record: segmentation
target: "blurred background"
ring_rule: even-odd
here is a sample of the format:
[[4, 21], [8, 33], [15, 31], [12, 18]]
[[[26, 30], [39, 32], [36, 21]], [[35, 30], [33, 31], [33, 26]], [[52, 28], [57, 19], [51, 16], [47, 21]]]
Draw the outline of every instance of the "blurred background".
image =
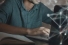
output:
[[68, 1], [68, 0], [41, 0], [42, 4], [43, 3], [52, 10], [53, 10], [55, 5], [67, 5]]
[[[68, 4], [68, 0], [41, 0], [42, 4], [43, 3], [52, 10], [53, 10], [55, 5], [67, 5]], [[0, 4], [1, 4], [6, 0], [0, 0]]]

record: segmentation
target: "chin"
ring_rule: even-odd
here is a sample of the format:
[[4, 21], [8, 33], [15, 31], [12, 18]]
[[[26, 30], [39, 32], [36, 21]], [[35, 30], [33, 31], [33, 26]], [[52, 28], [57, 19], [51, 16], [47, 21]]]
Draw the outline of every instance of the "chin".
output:
[[39, 2], [34, 2], [34, 4], [39, 4]]
[[29, 0], [30, 2], [35, 4], [39, 4], [40, 0]]
[[35, 4], [39, 4], [40, 0], [32, 0]]

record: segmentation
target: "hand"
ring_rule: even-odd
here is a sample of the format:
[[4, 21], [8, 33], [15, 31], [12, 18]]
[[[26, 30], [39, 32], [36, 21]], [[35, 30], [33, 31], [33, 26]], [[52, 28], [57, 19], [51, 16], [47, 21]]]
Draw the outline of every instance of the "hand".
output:
[[34, 35], [32, 36], [37, 35], [49, 35], [49, 33], [46, 29], [45, 27], [38, 27], [40, 28], [30, 29], [27, 30], [29, 36], [30, 35]]

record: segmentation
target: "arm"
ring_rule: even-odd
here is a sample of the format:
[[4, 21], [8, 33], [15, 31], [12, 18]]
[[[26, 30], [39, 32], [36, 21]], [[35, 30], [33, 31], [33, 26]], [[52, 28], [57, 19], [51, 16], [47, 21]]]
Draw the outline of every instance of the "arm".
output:
[[51, 24], [51, 20], [48, 16], [47, 18], [47, 14], [52, 14], [54, 12], [52, 11], [47, 7], [43, 4], [41, 2], [42, 14], [43, 12], [42, 18], [42, 22], [49, 24]]
[[27, 31], [26, 30], [28, 29], [24, 28], [16, 27], [6, 24], [7, 21], [9, 16], [11, 15], [12, 9], [12, 0], [5, 0], [5, 1], [0, 7], [0, 32], [5, 32], [15, 34], [25, 34], [23, 35], [27, 34]]
[[[11, 26], [6, 24], [0, 23], [0, 32], [4, 32], [14, 34], [27, 35], [44, 35], [49, 33], [45, 30], [45, 27], [42, 27], [31, 29], [24, 28]], [[44, 33], [44, 31], [45, 31], [45, 32]]]
[[26, 35], [27, 33], [27, 29], [25, 28], [17, 27], [11, 26], [6, 24], [0, 23], [0, 32], [4, 32], [13, 34], [17, 34]]

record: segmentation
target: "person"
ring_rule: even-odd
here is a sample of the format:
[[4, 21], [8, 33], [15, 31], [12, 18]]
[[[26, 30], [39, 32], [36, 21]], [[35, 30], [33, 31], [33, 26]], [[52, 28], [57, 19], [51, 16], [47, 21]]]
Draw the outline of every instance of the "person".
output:
[[[53, 13], [49, 8], [44, 5], [44, 4], [37, 0], [5, 0], [5, 1], [0, 7], [0, 32], [4, 32], [12, 34], [26, 35], [38, 35], [47, 34], [47, 30], [46, 32], [44, 27], [42, 27], [42, 22], [49, 24], [51, 24], [51, 19], [48, 17], [47, 16], [48, 12], [49, 14], [52, 13]], [[46, 33], [43, 32], [44, 30], [45, 32]]]

